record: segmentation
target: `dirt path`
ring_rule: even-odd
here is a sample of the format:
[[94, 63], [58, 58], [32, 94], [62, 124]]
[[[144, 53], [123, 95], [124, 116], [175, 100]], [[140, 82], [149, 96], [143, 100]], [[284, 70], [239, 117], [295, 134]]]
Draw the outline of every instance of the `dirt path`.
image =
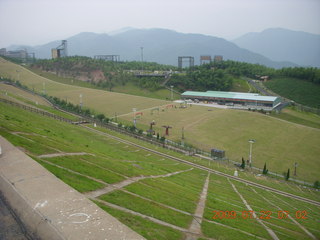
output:
[[[139, 110], [136, 111], [139, 112], [143, 112], [154, 109], [154, 108], [158, 108], [160, 109], [164, 107], [164, 108], [169, 104], [173, 104], [173, 102], [168, 102], [167, 104], [158, 106], [154, 106], [152, 107]], [[117, 115], [117, 117], [121, 117], [129, 115], [133, 115], [133, 112], [128, 112], [130, 113], [120, 114], [122, 115]]]
[[144, 179], [154, 178], [167, 177], [192, 170], [194, 168], [191, 168], [186, 170], [174, 172], [162, 175], [160, 175], [152, 176], [154, 175], [148, 176], [133, 177], [120, 182], [119, 183], [111, 184], [104, 188], [89, 192], [85, 193], [84, 195], [89, 198], [96, 198], [102, 195], [124, 187], [131, 184]]
[[210, 173], [208, 173], [208, 175], [204, 184], [202, 192], [195, 212], [194, 217], [191, 224], [189, 228], [189, 231], [193, 233], [192, 234], [188, 233], [187, 232], [185, 240], [197, 240], [198, 238], [196, 234], [202, 235], [201, 229], [201, 225], [204, 211], [205, 207], [205, 203], [206, 201], [209, 183]]
[[264, 224], [262, 220], [258, 217], [251, 207], [244, 198], [238, 191], [234, 184], [231, 182], [229, 178], [228, 179], [229, 183], [230, 183], [234, 190], [238, 195], [241, 199], [247, 208], [248, 210], [253, 212], [253, 218], [255, 218], [265, 229], [274, 240], [279, 240], [278, 236], [274, 233], [274, 231]]
[[37, 157], [42, 158], [52, 158], [56, 157], [69, 156], [74, 156], [89, 155], [94, 156], [94, 154], [87, 153], [83, 152], [73, 153], [69, 153], [59, 152], [61, 153], [56, 153], [48, 154], [40, 155]]

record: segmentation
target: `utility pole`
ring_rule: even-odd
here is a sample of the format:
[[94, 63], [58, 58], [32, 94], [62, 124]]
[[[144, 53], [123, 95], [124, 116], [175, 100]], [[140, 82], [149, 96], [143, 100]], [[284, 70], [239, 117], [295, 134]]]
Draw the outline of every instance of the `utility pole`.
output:
[[141, 61], [143, 64], [143, 48], [145, 47], [140, 47], [141, 49]]
[[82, 110], [83, 103], [82, 99], [83, 95], [81, 94], [79, 95], [80, 103], [80, 110]]
[[135, 129], [136, 127], [136, 110], [138, 109], [134, 108], [133, 109], [133, 122]]
[[142, 68], [142, 72], [143, 70], [143, 47], [139, 47], [141, 48], [141, 56]]
[[170, 88], [171, 86], [171, 101], [173, 101], [173, 87], [175, 86], [171, 85]]
[[298, 175], [297, 174], [297, 169], [298, 163], [296, 161], [294, 164], [294, 176]]
[[184, 133], [184, 127], [182, 127], [182, 132], [181, 141], [181, 145], [184, 146], [184, 138], [185, 140]]
[[251, 139], [248, 141], [250, 145], [249, 154], [249, 162], [251, 168], [252, 166], [252, 146], [254, 142], [255, 144], [255, 140]]

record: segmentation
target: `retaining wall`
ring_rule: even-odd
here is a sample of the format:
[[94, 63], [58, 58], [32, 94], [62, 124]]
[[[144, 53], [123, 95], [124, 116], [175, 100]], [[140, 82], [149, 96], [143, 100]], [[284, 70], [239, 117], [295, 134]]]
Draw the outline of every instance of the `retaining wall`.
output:
[[55, 240], [66, 239], [92, 239], [97, 240], [102, 239], [115, 240], [128, 239], [132, 240], [145, 239], [101, 209], [83, 195], [64, 183], [49, 172], [34, 160], [0, 136], [1, 155], [0, 156], [0, 190], [3, 195], [10, 206], [25, 226], [29, 234], [35, 239]]

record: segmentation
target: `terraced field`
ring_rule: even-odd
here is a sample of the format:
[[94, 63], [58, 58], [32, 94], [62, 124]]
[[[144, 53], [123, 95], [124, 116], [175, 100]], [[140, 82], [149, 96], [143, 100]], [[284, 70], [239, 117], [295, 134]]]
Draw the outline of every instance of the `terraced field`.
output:
[[[97, 134], [81, 127], [61, 122], [0, 103], [0, 134], [19, 147], [63, 181], [90, 198], [103, 209], [148, 239], [200, 239], [315, 239], [320, 238], [319, 224], [320, 208], [316, 206], [243, 184], [236, 181], [200, 170], [114, 139], [102, 134]], [[320, 193], [294, 185], [290, 185], [291, 192], [305, 196], [312, 196], [316, 199], [320, 199]], [[214, 211], [236, 211], [236, 218], [216, 217]], [[279, 219], [277, 211], [288, 210], [290, 217]], [[179, 155], [191, 161], [206, 164], [207, 161]], [[250, 173], [241, 172], [240, 175], [247, 178], [256, 178]], [[252, 219], [248, 213], [251, 209], [258, 215]], [[262, 211], [271, 211], [271, 217], [269, 220]], [[276, 184], [264, 179], [259, 179], [261, 183]], [[282, 183], [278, 183], [284, 190], [289, 188]], [[218, 164], [212, 163], [211, 168], [217, 169]], [[226, 171], [233, 172], [230, 168], [220, 167]], [[205, 204], [200, 204], [202, 198]], [[303, 220], [302, 215], [308, 218]]]

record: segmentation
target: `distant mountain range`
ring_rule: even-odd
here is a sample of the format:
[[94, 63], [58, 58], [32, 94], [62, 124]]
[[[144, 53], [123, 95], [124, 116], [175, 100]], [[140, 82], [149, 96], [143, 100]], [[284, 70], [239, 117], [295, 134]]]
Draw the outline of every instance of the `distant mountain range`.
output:
[[239, 47], [248, 49], [249, 50], [261, 54], [274, 61], [290, 61], [302, 66], [320, 67], [320, 35], [312, 34], [309, 33], [278, 28], [274, 28], [270, 29], [267, 29], [259, 33], [248, 33], [232, 41], [237, 44]]
[[[292, 66], [297, 66], [292, 59], [286, 57], [284, 62], [281, 57], [271, 60], [260, 53], [256, 53], [252, 50], [242, 48], [231, 42], [221, 38], [198, 34], [186, 34], [164, 29], [134, 29], [130, 28], [122, 30], [109, 34], [101, 34], [86, 32], [81, 33], [66, 39], [68, 42], [68, 52], [70, 56], [77, 55], [93, 57], [95, 55], [120, 55], [121, 60], [126, 61], [141, 61], [141, 47], [143, 47], [143, 55], [144, 61], [155, 62], [172, 65], [177, 65], [178, 61], [178, 56], [193, 56], [195, 59], [195, 64], [199, 64], [200, 55], [210, 55], [213, 57], [216, 55], [222, 55], [225, 60], [227, 59], [251, 63], [256, 63], [276, 68]], [[51, 49], [60, 45], [61, 41], [54, 41], [47, 44], [33, 47], [27, 46], [10, 46], [9, 50], [25, 48], [30, 52], [34, 52], [37, 58], [51, 58]], [[234, 42], [240, 45], [241, 37]], [[242, 40], [243, 45], [246, 41]]]

